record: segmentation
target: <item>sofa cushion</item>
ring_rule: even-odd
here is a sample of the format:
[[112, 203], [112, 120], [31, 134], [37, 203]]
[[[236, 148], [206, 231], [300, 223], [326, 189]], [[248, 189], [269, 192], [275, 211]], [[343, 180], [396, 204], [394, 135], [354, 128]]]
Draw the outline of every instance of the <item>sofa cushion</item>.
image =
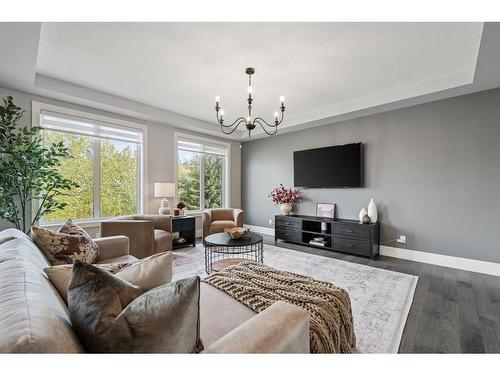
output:
[[132, 263], [138, 260], [139, 259], [131, 255], [123, 255], [116, 257], [107, 259], [97, 262], [97, 264], [105, 264], [122, 263]]
[[52, 231], [44, 228], [33, 226], [32, 229], [34, 241], [40, 249], [45, 255], [52, 265], [65, 264], [70, 264], [77, 260], [81, 260], [88, 263], [93, 263], [97, 260], [98, 252], [97, 244], [92, 239], [83, 229], [68, 220], [64, 226], [57, 231]]
[[0, 245], [13, 239], [15, 239], [15, 237], [11, 236], [6, 236], [1, 238], [0, 239]]
[[77, 260], [74, 265], [68, 292], [68, 305], [73, 326], [88, 351], [99, 353], [187, 353], [196, 352], [201, 349], [199, 338], [199, 277], [181, 280], [155, 288], [147, 292], [98, 267], [90, 265]]
[[163, 230], [158, 229], [154, 229], [154, 251], [155, 253], [172, 250], [171, 249], [171, 245], [172, 239], [171, 233]]
[[[172, 275], [172, 256], [171, 252], [162, 252], [130, 263], [98, 264], [97, 266], [114, 274], [118, 277], [138, 287], [148, 290], [170, 282]], [[59, 265], [43, 269], [52, 283], [56, 288], [65, 302], [67, 298], [68, 287], [72, 271], [73, 265]]]
[[214, 342], [223, 336], [251, 318], [257, 314], [250, 309], [225, 293], [206, 283], [201, 283], [200, 288], [200, 336], [203, 343], [206, 348]]
[[20, 231], [16, 234], [17, 238], [0, 245], [0, 352], [5, 353], [79, 353], [83, 350], [72, 329], [67, 308], [56, 291], [43, 272], [43, 267], [50, 265], [33, 243]]
[[210, 234], [224, 232], [225, 227], [226, 228], [231, 228], [236, 227], [236, 225], [234, 221], [226, 220], [215, 220], [217, 221], [212, 221], [212, 222], [209, 227], [209, 232]]
[[[51, 264], [39, 249], [31, 240], [27, 235], [20, 231], [15, 229], [8, 229], [1, 232], [3, 238], [7, 237], [14, 237], [14, 240], [8, 241], [0, 245], [0, 263], [6, 261], [16, 259], [22, 259], [31, 264], [43, 274], [43, 269]], [[9, 233], [11, 234], [9, 236], [4, 234]]]

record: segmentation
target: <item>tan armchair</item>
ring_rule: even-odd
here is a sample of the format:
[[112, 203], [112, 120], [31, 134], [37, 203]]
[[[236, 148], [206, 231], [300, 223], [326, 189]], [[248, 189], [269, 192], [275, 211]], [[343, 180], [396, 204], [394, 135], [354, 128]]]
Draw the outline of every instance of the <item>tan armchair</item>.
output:
[[224, 228], [243, 227], [243, 212], [241, 209], [223, 208], [218, 208], [216, 209], [208, 209], [203, 211], [203, 239], [210, 234], [224, 232]]
[[162, 215], [152, 214], [150, 215], [136, 215], [124, 216], [102, 221], [100, 225], [100, 233], [101, 237], [105, 237], [123, 235], [129, 238], [130, 242], [130, 255], [134, 256], [140, 259], [157, 253], [172, 250], [172, 237], [171, 233], [172, 223], [171, 215]]

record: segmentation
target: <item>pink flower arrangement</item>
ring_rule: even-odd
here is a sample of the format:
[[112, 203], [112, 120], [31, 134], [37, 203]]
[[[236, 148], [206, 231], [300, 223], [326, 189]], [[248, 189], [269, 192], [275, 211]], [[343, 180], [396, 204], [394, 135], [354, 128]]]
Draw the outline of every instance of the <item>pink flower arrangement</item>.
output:
[[269, 196], [274, 204], [282, 204], [287, 203], [294, 204], [302, 201], [302, 192], [297, 188], [285, 188], [281, 183], [279, 186], [275, 187]]

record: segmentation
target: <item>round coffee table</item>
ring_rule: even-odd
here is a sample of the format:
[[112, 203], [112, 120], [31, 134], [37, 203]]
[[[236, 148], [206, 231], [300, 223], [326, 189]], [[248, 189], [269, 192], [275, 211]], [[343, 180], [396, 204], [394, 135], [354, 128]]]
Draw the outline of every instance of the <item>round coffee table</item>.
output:
[[248, 236], [243, 237], [239, 239], [232, 239], [225, 233], [215, 233], [204, 238], [205, 252], [205, 270], [207, 274], [220, 271], [228, 266], [251, 260], [252, 261], [263, 263], [263, 237], [257, 234], [252, 233]]

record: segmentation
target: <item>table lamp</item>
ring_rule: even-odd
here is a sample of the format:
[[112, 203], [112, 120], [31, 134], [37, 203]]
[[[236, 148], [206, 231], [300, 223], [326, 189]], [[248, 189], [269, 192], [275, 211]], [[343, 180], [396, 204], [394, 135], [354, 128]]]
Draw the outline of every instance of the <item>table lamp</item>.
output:
[[159, 198], [157, 197], [163, 198], [161, 201], [161, 206], [158, 210], [159, 214], [168, 215], [170, 214], [169, 201], [168, 203], [167, 197], [174, 197], [175, 184], [173, 183], [158, 182], [154, 184], [154, 197]]

